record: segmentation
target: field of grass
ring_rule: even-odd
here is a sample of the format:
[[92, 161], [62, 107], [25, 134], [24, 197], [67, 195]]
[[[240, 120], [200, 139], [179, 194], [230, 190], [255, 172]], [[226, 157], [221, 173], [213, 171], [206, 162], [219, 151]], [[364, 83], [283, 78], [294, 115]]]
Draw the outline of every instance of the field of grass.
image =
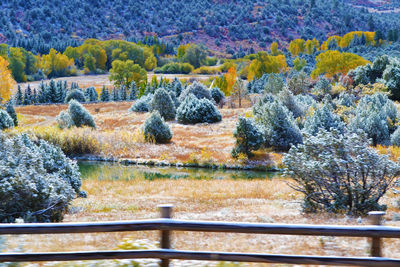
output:
[[[133, 102], [108, 102], [106, 103], [85, 104], [85, 106], [93, 115], [98, 127], [95, 131], [87, 129], [60, 130], [56, 129], [56, 117], [62, 110], [66, 110], [68, 105], [21, 106], [16, 108], [20, 121], [18, 131], [36, 131], [49, 137], [45, 139], [57, 138], [61, 135], [81, 136], [86, 139], [91, 139], [95, 142], [97, 154], [107, 157], [153, 160], [161, 160], [171, 162], [193, 162], [223, 164], [233, 164], [237, 163], [230, 154], [235, 142], [233, 135], [233, 131], [239, 116], [243, 115], [251, 109], [246, 108], [238, 109], [220, 109], [223, 116], [222, 122], [213, 124], [181, 125], [174, 121], [168, 122], [174, 134], [171, 143], [161, 145], [146, 143], [140, 135], [140, 127], [150, 113], [127, 112]], [[273, 165], [275, 161], [279, 162], [280, 155], [266, 152], [259, 152], [253, 161], [259, 164]]]

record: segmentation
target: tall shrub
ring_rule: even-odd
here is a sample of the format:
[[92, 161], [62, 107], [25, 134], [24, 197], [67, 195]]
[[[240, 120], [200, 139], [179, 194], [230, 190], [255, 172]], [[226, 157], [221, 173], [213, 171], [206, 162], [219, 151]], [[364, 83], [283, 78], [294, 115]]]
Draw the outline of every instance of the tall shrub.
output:
[[71, 118], [74, 123], [74, 125], [78, 127], [87, 126], [94, 128], [96, 128], [96, 124], [92, 116], [87, 109], [86, 109], [78, 102], [74, 100], [69, 101], [69, 106], [68, 111]]
[[147, 118], [143, 125], [143, 132], [145, 137], [147, 141], [153, 141], [156, 143], [167, 143], [171, 140], [172, 136], [172, 133], [169, 126], [165, 122], [163, 118], [161, 116], [158, 111], [153, 111], [155, 112], [152, 112], [149, 118]]

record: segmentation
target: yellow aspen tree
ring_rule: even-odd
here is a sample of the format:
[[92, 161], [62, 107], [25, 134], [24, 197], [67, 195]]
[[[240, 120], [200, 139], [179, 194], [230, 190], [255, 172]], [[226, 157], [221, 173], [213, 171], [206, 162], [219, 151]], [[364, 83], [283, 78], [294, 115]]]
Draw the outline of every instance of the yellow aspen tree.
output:
[[8, 68], [9, 64], [7, 60], [0, 56], [0, 103], [3, 103], [9, 100], [11, 95], [11, 90], [16, 83], [15, 82], [12, 76], [11, 72]]

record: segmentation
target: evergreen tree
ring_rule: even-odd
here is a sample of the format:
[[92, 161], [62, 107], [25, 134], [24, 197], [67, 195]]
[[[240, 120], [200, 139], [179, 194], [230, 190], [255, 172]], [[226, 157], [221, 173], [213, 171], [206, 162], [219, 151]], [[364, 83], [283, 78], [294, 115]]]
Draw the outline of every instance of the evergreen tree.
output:
[[84, 95], [85, 93], [85, 98], [90, 102], [94, 102], [98, 101], [98, 94], [95, 88], [93, 87], [88, 87], [88, 89], [87, 87], [85, 91]]
[[131, 84], [131, 86], [129, 96], [129, 100], [136, 100], [137, 98], [137, 92], [136, 83], [133, 81]]
[[23, 96], [22, 91], [20, 85], [18, 85], [17, 93], [15, 99], [16, 101], [16, 105], [22, 105], [23, 103]]
[[11, 117], [8, 113], [7, 111], [0, 109], [0, 131], [4, 129], [10, 128], [14, 127], [13, 119]]
[[121, 86], [119, 90], [120, 96], [120, 100], [125, 101], [127, 100], [127, 91], [125, 86]]
[[254, 121], [254, 120], [242, 117], [240, 117], [233, 135], [236, 139], [236, 143], [234, 148], [232, 151], [232, 156], [236, 158], [240, 153], [244, 153], [249, 157], [253, 156], [252, 151], [260, 148], [264, 142], [263, 134]]
[[30, 86], [29, 84], [25, 90], [24, 95], [23, 105], [30, 105], [32, 102], [32, 91], [30, 87]]
[[107, 87], [103, 86], [100, 97], [100, 99], [102, 102], [106, 102], [110, 101], [110, 96], [109, 91]]
[[152, 112], [149, 118], [147, 118], [142, 127], [144, 135], [147, 141], [158, 143], [169, 143], [172, 137], [172, 133], [169, 126], [168, 125], [160, 115], [157, 111], [153, 112]]
[[112, 101], [118, 101], [122, 100], [120, 98], [120, 93], [118, 89], [119, 88], [114, 87], [112, 91]]
[[158, 111], [161, 116], [166, 120], [171, 120], [175, 119], [176, 112], [175, 105], [169, 94], [165, 89], [161, 88], [157, 89], [154, 95], [150, 106], [154, 112], [154, 110]]
[[96, 128], [96, 124], [92, 116], [87, 109], [83, 107], [80, 103], [75, 100], [70, 100], [69, 105], [68, 111], [71, 118], [74, 123], [74, 125], [78, 127], [87, 126], [94, 128]]
[[57, 103], [57, 102], [59, 95], [57, 91], [57, 89], [56, 84], [54, 80], [51, 80], [48, 87], [46, 89], [46, 95], [49, 103]]
[[12, 101], [9, 101], [6, 106], [6, 111], [12, 119], [14, 124], [14, 126], [18, 126], [18, 121], [17, 114], [14, 108]]

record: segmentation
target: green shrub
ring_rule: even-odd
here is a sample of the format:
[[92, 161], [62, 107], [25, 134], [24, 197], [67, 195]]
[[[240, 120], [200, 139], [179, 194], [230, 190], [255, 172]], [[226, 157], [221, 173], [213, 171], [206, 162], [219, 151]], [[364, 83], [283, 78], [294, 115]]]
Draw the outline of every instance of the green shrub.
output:
[[96, 128], [96, 124], [92, 116], [87, 109], [86, 109], [78, 102], [74, 100], [69, 101], [69, 106], [68, 111], [71, 118], [75, 126], [80, 127], [84, 126], [88, 126], [94, 128]]
[[154, 95], [152, 100], [151, 105], [152, 110], [154, 110], [158, 111], [161, 116], [166, 120], [174, 120], [175, 118], [176, 113], [175, 104], [171, 98], [169, 93], [164, 89], [162, 88], [158, 88], [160, 89], [157, 89]]
[[97, 92], [95, 88], [93, 87], [90, 87], [86, 88], [86, 89], [84, 94], [86, 99], [90, 102], [94, 102], [98, 101], [98, 97], [99, 97]]
[[64, 155], [60, 148], [51, 145], [45, 141], [41, 140], [36, 144], [31, 141], [27, 135], [19, 135], [12, 137], [8, 137], [0, 132], [0, 166], [7, 166], [4, 168], [0, 168], [0, 203], [2, 203], [0, 210], [0, 222], [6, 223], [13, 222], [18, 218], [22, 218], [26, 222], [52, 222], [62, 220], [64, 214], [69, 204], [80, 192], [81, 181], [78, 166]]
[[225, 97], [224, 93], [219, 89], [221, 88], [215, 87], [214, 86], [211, 90], [211, 95], [215, 102], [218, 104], [222, 101]]
[[0, 130], [1, 130], [14, 127], [13, 119], [10, 116], [7, 111], [3, 110], [0, 109]]
[[129, 111], [134, 112], [149, 112], [151, 108], [150, 106], [153, 96], [152, 94], [148, 94], [148, 95], [143, 96], [139, 99], [134, 102], [129, 110]]
[[213, 100], [210, 90], [206, 88], [203, 84], [196, 81], [184, 89], [180, 95], [179, 99], [181, 103], [188, 95], [192, 94], [199, 99], [200, 99], [204, 98], [212, 101]]
[[194, 68], [193, 67], [191, 64], [187, 63], [168, 63], [159, 68], [157, 68], [153, 71], [156, 73], [175, 74], [188, 74], [192, 72]]
[[7, 103], [6, 108], [7, 113], [9, 114], [13, 121], [14, 125], [14, 126], [18, 126], [18, 120], [16, 111], [15, 111], [13, 103], [11, 101]]
[[236, 139], [236, 144], [232, 152], [232, 156], [236, 158], [242, 153], [247, 155], [249, 157], [253, 156], [251, 151], [256, 150], [260, 148], [264, 142], [263, 133], [252, 119], [248, 119], [243, 117], [240, 117], [233, 135]]
[[71, 128], [74, 124], [71, 117], [67, 111], [61, 111], [59, 115], [56, 118], [57, 123], [59, 128], [62, 129], [67, 129]]
[[185, 124], [193, 124], [205, 122], [212, 123], [221, 121], [222, 117], [220, 113], [213, 103], [209, 100], [204, 98], [200, 100], [192, 94], [188, 95], [177, 109], [177, 118], [178, 122]]
[[169, 126], [165, 122], [163, 118], [161, 116], [158, 111], [154, 111], [156, 112], [152, 112], [149, 118], [147, 118], [143, 125], [143, 132], [145, 137], [147, 141], [153, 141], [157, 143], [167, 143], [171, 140], [172, 136], [172, 133]]

